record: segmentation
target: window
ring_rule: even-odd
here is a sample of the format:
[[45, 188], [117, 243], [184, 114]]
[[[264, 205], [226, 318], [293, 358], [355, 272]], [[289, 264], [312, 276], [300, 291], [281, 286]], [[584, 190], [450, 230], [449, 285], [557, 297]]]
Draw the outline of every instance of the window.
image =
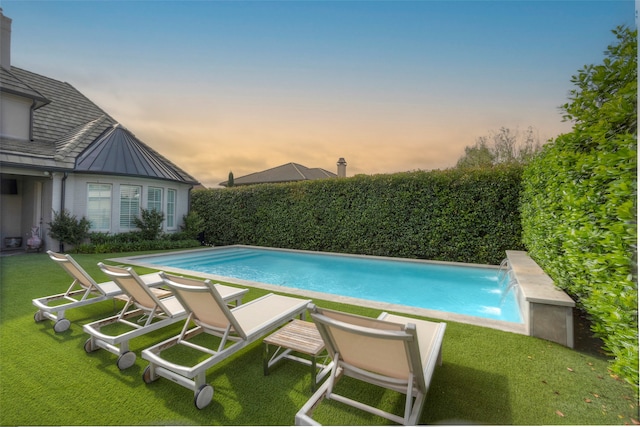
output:
[[176, 213], [176, 196], [177, 192], [173, 189], [167, 189], [167, 205], [166, 220], [166, 224], [168, 229], [175, 229], [176, 227], [175, 217]]
[[93, 184], [89, 183], [87, 189], [87, 219], [91, 222], [91, 231], [102, 231], [100, 232], [110, 231], [111, 227], [111, 193], [112, 189], [110, 184]]
[[147, 197], [147, 210], [151, 211], [152, 210], [159, 212], [163, 212], [162, 205], [162, 188], [149, 187]]
[[141, 186], [120, 185], [120, 229], [135, 229], [136, 227], [133, 219], [140, 216], [140, 208]]

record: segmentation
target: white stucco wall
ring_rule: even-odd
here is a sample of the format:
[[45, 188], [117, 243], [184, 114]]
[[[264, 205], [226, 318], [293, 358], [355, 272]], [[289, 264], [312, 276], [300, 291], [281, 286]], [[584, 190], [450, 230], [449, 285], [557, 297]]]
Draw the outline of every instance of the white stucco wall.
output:
[[[111, 184], [111, 228], [108, 233], [113, 234], [130, 231], [129, 229], [121, 229], [119, 220], [120, 216], [120, 186], [125, 185], [142, 186], [141, 208], [147, 209], [147, 194], [149, 187], [161, 188], [163, 196], [163, 212], [166, 212], [167, 198], [167, 190], [171, 189], [176, 190], [176, 197], [175, 228], [167, 228], [165, 219], [163, 226], [163, 232], [171, 232], [180, 231], [183, 217], [188, 213], [189, 205], [189, 185], [174, 182], [144, 178], [93, 175], [85, 174], [70, 174], [66, 180], [65, 199], [65, 208], [79, 219], [88, 215], [87, 208], [88, 196], [87, 189], [89, 183]], [[59, 207], [54, 206], [54, 210], [59, 211]]]
[[[3, 177], [17, 179], [18, 195], [0, 195], [0, 249], [5, 249], [4, 237], [23, 237], [22, 248], [25, 247], [31, 227], [39, 225], [41, 229], [40, 235], [44, 242], [43, 249], [59, 250], [59, 242], [48, 236], [49, 224], [53, 219], [53, 213], [65, 209], [78, 218], [87, 217], [87, 183], [104, 183], [112, 185], [111, 204], [111, 228], [108, 232], [112, 234], [131, 231], [120, 229], [119, 219], [120, 209], [120, 185], [137, 185], [142, 187], [142, 196], [141, 207], [147, 209], [147, 192], [150, 187], [162, 188], [163, 197], [163, 207], [166, 208], [168, 189], [176, 190], [175, 228], [169, 229], [163, 223], [163, 231], [169, 233], [182, 230], [183, 218], [189, 211], [189, 193], [190, 185], [167, 181], [150, 179], [102, 175], [78, 174], [68, 174], [65, 181], [63, 172], [45, 172], [41, 170], [6, 167], [2, 169]], [[64, 205], [61, 197], [64, 186]]]
[[22, 183], [19, 183], [19, 187], [18, 194], [0, 195], [0, 243], [3, 249], [5, 246], [4, 239], [10, 237], [22, 237], [22, 221], [21, 210], [23, 197], [21, 191]]

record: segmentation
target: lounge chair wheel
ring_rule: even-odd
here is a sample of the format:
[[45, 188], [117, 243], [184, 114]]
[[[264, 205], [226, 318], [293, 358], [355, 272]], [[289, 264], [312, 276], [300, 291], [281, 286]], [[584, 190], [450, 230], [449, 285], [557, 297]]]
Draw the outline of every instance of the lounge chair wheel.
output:
[[143, 381], [147, 384], [149, 384], [155, 381], [158, 378], [152, 378], [151, 375], [151, 366], [147, 366], [144, 370], [142, 376]]
[[194, 403], [197, 408], [202, 409], [208, 405], [211, 401], [214, 393], [214, 388], [208, 384], [204, 384], [196, 391], [194, 399]]
[[97, 349], [93, 347], [91, 338], [90, 338], [86, 340], [84, 344], [84, 349], [86, 353], [90, 353], [95, 351]]
[[60, 333], [65, 331], [69, 329], [70, 325], [70, 321], [68, 319], [64, 318], [56, 321], [53, 327], [56, 333]]
[[135, 363], [136, 358], [136, 354], [134, 352], [130, 351], [126, 351], [126, 352], [119, 356], [117, 361], [117, 365], [120, 370], [123, 370], [128, 368], [134, 365]]
[[34, 321], [36, 322], [40, 322], [44, 320], [45, 318], [41, 311], [37, 311], [34, 315]]

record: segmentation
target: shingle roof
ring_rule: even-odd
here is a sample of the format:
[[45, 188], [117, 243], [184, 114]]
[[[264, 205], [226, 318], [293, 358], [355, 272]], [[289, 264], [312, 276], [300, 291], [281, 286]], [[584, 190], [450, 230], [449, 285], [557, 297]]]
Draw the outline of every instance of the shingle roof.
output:
[[0, 67], [0, 92], [3, 92], [22, 96], [34, 100], [36, 103], [36, 109], [50, 102], [40, 93], [22, 81], [12, 73], [4, 68]]
[[[88, 155], [83, 155], [84, 150], [95, 151], [94, 144], [104, 147], [110, 147], [115, 139], [98, 140], [108, 134], [115, 138], [113, 132], [118, 122], [68, 83], [53, 79], [15, 67], [8, 70], [0, 67], [0, 85], [5, 92], [14, 93], [36, 100], [42, 106], [33, 112], [33, 141], [23, 141], [4, 138], [0, 138], [0, 163], [22, 166], [54, 168], [89, 172], [97, 172], [97, 163], [90, 167], [86, 166]], [[135, 156], [140, 162], [131, 175], [145, 176], [189, 183], [198, 184], [194, 178], [164, 157], [139, 140], [123, 127], [121, 132], [116, 132], [117, 136], [123, 132], [128, 133], [130, 151], [120, 151], [121, 155]], [[114, 163], [109, 163], [99, 172], [104, 173], [120, 174], [127, 173]], [[132, 161], [131, 159], [119, 158], [120, 162]], [[76, 160], [82, 155], [83, 161], [77, 164]]]
[[34, 112], [33, 137], [34, 141], [57, 141], [64, 138], [71, 131], [79, 126], [97, 119], [102, 116], [106, 116], [112, 125], [116, 123], [114, 119], [69, 84], [11, 66], [11, 72], [21, 80], [39, 92], [52, 102]]
[[[245, 185], [265, 183], [279, 183], [306, 180], [311, 180], [336, 177], [338, 175], [321, 168], [311, 168], [295, 163], [288, 163], [263, 171], [254, 173], [240, 177], [234, 179], [234, 185]], [[223, 186], [228, 186], [228, 181], [224, 181], [219, 184]]]

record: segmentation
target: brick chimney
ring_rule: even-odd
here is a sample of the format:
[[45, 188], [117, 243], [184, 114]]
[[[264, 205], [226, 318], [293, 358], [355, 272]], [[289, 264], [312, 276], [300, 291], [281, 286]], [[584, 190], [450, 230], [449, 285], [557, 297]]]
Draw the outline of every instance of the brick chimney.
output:
[[344, 158], [340, 157], [337, 163], [337, 176], [340, 177], [346, 177], [346, 169], [347, 163]]
[[12, 20], [4, 15], [0, 7], [0, 66], [6, 69], [10, 69], [11, 63], [11, 57], [10, 53], [11, 47], [11, 26]]

